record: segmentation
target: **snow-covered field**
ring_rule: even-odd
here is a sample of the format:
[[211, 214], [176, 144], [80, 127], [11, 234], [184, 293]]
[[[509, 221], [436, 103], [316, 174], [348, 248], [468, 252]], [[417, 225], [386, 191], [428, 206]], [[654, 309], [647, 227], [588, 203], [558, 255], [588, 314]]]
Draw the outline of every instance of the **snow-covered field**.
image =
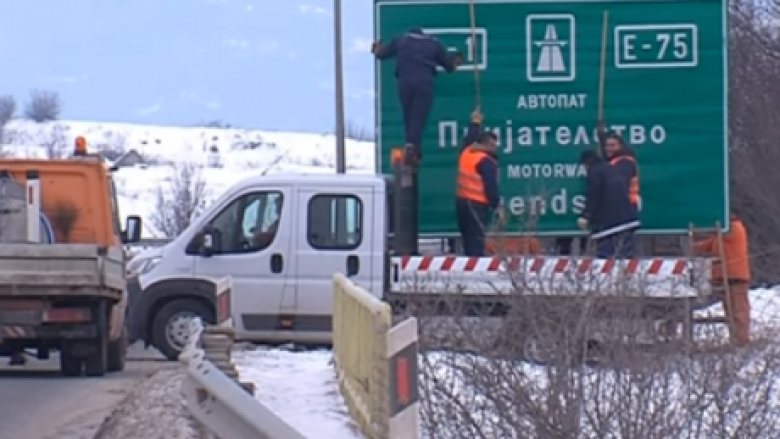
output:
[[[190, 163], [201, 167], [201, 176], [206, 183], [207, 199], [212, 201], [234, 184], [244, 178], [262, 173], [313, 173], [334, 172], [336, 160], [334, 136], [329, 134], [292, 133], [241, 129], [158, 127], [141, 125], [71, 121], [37, 124], [23, 119], [8, 124], [4, 136], [3, 153], [14, 156], [46, 158], [51, 151], [59, 153], [71, 151], [76, 137], [82, 136], [86, 138], [91, 151], [109, 150], [113, 152], [135, 150], [147, 158], [150, 164], [129, 168], [120, 168], [114, 175], [117, 187], [121, 216], [138, 215], [144, 218], [144, 238], [162, 237], [150, 220], [154, 211], [158, 188], [169, 187], [177, 165]], [[347, 140], [347, 172], [373, 173], [375, 152], [373, 143]], [[209, 167], [216, 159], [221, 167]]]

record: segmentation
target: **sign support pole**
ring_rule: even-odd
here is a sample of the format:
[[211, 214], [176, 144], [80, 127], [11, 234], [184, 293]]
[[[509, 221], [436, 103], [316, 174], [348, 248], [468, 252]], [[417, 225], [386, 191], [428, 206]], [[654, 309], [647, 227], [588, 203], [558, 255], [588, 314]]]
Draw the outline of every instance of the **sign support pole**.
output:
[[342, 0], [334, 0], [333, 5], [333, 9], [334, 19], [333, 23], [334, 31], [334, 61], [335, 125], [336, 155], [336, 172], [340, 174], [346, 173], [346, 139], [344, 90], [343, 61], [342, 24]]

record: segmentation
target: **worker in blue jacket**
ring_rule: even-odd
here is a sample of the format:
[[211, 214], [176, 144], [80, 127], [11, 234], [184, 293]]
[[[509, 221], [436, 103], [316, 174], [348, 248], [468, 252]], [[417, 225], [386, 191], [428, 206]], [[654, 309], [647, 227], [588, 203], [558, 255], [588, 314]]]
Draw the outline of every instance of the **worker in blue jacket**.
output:
[[499, 176], [497, 150], [497, 136], [492, 132], [482, 130], [482, 115], [477, 109], [472, 115], [472, 120], [464, 140], [464, 147], [459, 156], [456, 192], [456, 218], [463, 244], [465, 255], [471, 257], [481, 257], [485, 255], [485, 235], [491, 219], [491, 212], [495, 212], [500, 223], [504, 222], [503, 210], [500, 205]]
[[626, 187], [626, 183], [617, 169], [608, 162], [601, 159], [595, 151], [584, 151], [580, 157], [580, 163], [587, 169], [586, 205], [578, 220], [578, 224], [581, 229], [590, 231], [590, 238], [596, 242], [596, 255], [600, 258], [613, 258], [622, 259], [635, 257], [635, 233], [640, 224], [637, 217], [637, 212], [631, 201]]
[[462, 62], [462, 55], [457, 53], [451, 57], [444, 46], [432, 36], [426, 35], [421, 28], [412, 28], [404, 35], [394, 38], [386, 45], [382, 45], [380, 41], [373, 43], [371, 50], [378, 60], [396, 59], [395, 72], [398, 94], [402, 110], [407, 153], [411, 154], [415, 162], [422, 160], [422, 151], [421, 147], [423, 134], [434, 99], [434, 80], [437, 74], [437, 68], [440, 67], [449, 73], [454, 72]]

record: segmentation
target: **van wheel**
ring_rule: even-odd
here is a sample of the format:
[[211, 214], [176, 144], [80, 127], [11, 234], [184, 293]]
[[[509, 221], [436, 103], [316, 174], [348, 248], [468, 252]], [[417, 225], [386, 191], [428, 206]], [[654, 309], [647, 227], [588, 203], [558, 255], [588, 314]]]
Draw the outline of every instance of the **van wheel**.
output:
[[107, 370], [109, 372], [122, 372], [125, 368], [128, 345], [128, 336], [126, 327], [124, 328], [119, 338], [116, 340], [110, 342], [108, 347]]
[[84, 367], [85, 375], [91, 377], [99, 377], [104, 376], [108, 368], [108, 340], [106, 335], [102, 335], [92, 341], [92, 350], [87, 356], [84, 361]]
[[201, 302], [197, 300], [187, 299], [178, 299], [168, 303], [160, 309], [155, 316], [152, 325], [152, 343], [168, 359], [174, 361], [178, 360], [179, 355], [190, 340], [189, 324], [192, 319], [198, 317], [206, 324], [214, 321], [213, 311]]
[[60, 370], [62, 375], [69, 377], [77, 377], [81, 375], [82, 371], [82, 358], [73, 354], [66, 349], [63, 349], [60, 353]]

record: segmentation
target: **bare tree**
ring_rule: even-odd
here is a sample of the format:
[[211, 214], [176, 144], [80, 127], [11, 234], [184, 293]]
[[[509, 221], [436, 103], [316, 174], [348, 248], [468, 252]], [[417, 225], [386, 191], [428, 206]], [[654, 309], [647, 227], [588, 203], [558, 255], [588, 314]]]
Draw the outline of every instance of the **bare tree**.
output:
[[94, 146], [95, 151], [101, 154], [107, 160], [115, 161], [129, 151], [128, 144], [126, 135], [120, 132], [110, 132], [106, 134], [106, 141], [99, 143]]
[[16, 114], [17, 108], [17, 103], [14, 97], [10, 95], [0, 96], [0, 127], [5, 125], [13, 119]]
[[[405, 300], [420, 299], [406, 308], [419, 319], [421, 358], [420, 366], [423, 428], [431, 438], [523, 438], [556, 439], [612, 438], [616, 439], [713, 438], [755, 439], [780, 436], [780, 390], [776, 389], [775, 371], [780, 365], [780, 345], [774, 344], [780, 325], [772, 324], [777, 316], [766, 316], [750, 347], [738, 349], [729, 343], [724, 324], [700, 323], [687, 330], [691, 309], [701, 309], [693, 314], [723, 313], [712, 306], [713, 292], [702, 276], [706, 266], [691, 259], [690, 272], [675, 279], [629, 274], [616, 261], [609, 276], [602, 275], [610, 261], [572, 260], [555, 262], [556, 270], [532, 269], [539, 259], [519, 254], [498, 256], [505, 271], [482, 281], [473, 276], [443, 278], [441, 274], [409, 276], [403, 288], [417, 294], [405, 294]], [[423, 294], [433, 282], [437, 285], [437, 295]]]
[[31, 90], [29, 99], [25, 107], [25, 116], [29, 119], [39, 123], [58, 120], [62, 110], [63, 104], [61, 97], [57, 92], [46, 90]]
[[354, 121], [348, 121], [345, 127], [345, 136], [350, 139], [357, 141], [366, 142], [374, 141], [375, 137], [372, 132], [363, 126], [359, 124]]
[[5, 144], [9, 141], [5, 126], [14, 118], [16, 111], [16, 101], [14, 97], [10, 95], [6, 95], [4, 96], [0, 96], [0, 156], [5, 156]]
[[206, 204], [207, 192], [206, 182], [202, 175], [200, 167], [196, 163], [188, 162], [176, 167], [167, 187], [161, 187], [157, 189], [155, 205], [155, 211], [151, 218], [152, 224], [169, 239], [177, 236], [189, 226], [193, 219], [197, 217], [203, 210]]
[[756, 281], [776, 283], [780, 282], [780, 270], [775, 262], [780, 249], [775, 242], [780, 230], [780, 201], [777, 196], [777, 188], [780, 183], [780, 177], [774, 164], [780, 162], [780, 149], [777, 145], [777, 140], [780, 136], [780, 114], [777, 110], [777, 104], [780, 100], [780, 83], [776, 80], [780, 73], [780, 40], [777, 36], [777, 23], [780, 13], [775, 3], [735, 1], [731, 3], [730, 24], [730, 53], [729, 57], [730, 91], [729, 111], [730, 123], [730, 152], [731, 202], [745, 222], [750, 234], [750, 244], [755, 257], [751, 260]]
[[64, 158], [70, 155], [70, 151], [65, 127], [58, 123], [52, 123], [51, 125], [44, 135], [40, 140], [40, 144], [44, 149], [44, 154], [47, 159], [59, 159]]

